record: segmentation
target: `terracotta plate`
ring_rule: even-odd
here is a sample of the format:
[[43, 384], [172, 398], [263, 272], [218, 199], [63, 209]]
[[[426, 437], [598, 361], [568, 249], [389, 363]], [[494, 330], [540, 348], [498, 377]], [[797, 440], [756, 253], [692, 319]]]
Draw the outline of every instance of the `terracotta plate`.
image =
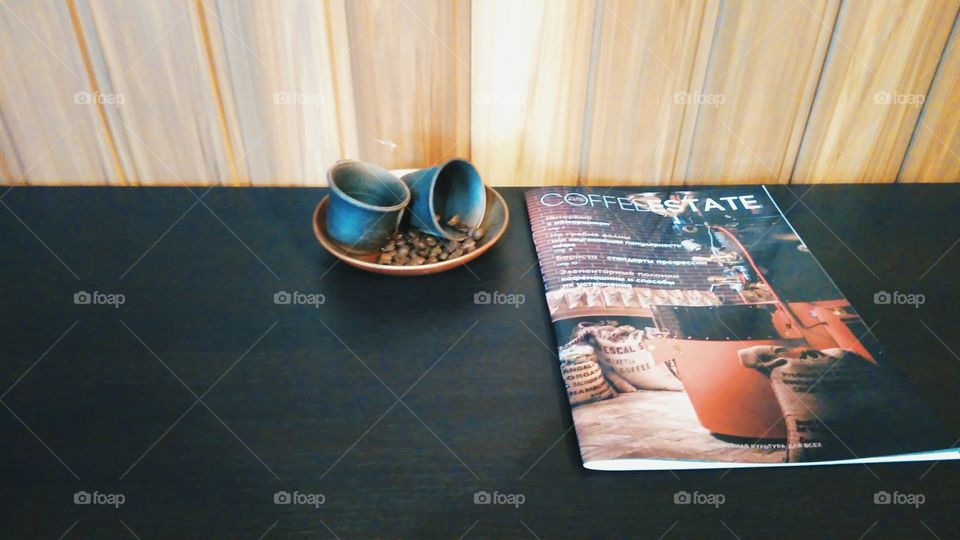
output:
[[316, 207], [313, 218], [313, 230], [320, 244], [333, 255], [344, 262], [359, 269], [382, 274], [402, 276], [412, 276], [439, 273], [462, 265], [479, 257], [498, 241], [506, 229], [509, 221], [509, 212], [503, 197], [487, 185], [486, 190], [487, 206], [481, 226], [486, 230], [485, 236], [477, 243], [477, 250], [455, 259], [416, 266], [397, 266], [376, 264], [378, 253], [363, 255], [352, 255], [333, 243], [327, 235], [326, 226], [326, 214], [329, 196], [325, 196]]

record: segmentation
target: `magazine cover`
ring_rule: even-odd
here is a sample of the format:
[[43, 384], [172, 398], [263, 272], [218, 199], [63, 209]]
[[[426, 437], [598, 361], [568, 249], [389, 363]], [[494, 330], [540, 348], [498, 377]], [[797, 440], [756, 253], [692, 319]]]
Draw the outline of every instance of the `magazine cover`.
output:
[[904, 377], [890, 366], [866, 324], [833, 283], [762, 186], [650, 191], [600, 188], [546, 188], [528, 191], [526, 201], [558, 349], [559, 367], [572, 410], [584, 466], [607, 470], [756, 466], [947, 459], [960, 456]]

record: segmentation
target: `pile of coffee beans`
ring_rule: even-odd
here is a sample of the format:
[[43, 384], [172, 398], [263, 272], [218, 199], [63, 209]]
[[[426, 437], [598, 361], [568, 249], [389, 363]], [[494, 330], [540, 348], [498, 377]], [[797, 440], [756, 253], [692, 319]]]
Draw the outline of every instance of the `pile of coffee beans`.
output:
[[451, 219], [447, 224], [468, 235], [462, 240], [448, 240], [415, 230], [395, 233], [380, 249], [380, 254], [377, 260], [377, 264], [400, 266], [414, 266], [435, 263], [454, 259], [470, 253], [477, 249], [477, 242], [483, 238], [485, 231], [480, 227], [470, 229], [458, 225], [458, 220]]

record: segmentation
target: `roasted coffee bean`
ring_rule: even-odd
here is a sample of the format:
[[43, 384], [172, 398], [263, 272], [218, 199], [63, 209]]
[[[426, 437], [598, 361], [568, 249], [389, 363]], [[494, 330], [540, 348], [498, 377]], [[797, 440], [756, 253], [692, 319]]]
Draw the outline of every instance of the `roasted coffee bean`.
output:
[[455, 215], [447, 221], [447, 225], [459, 232], [466, 234], [466, 238], [462, 240], [448, 240], [414, 230], [394, 233], [380, 249], [381, 254], [377, 258], [377, 264], [400, 266], [402, 265], [411, 266], [436, 263], [442, 261], [452, 260], [477, 250], [477, 242], [484, 237], [485, 232], [482, 227], [471, 228], [460, 222], [460, 215]]

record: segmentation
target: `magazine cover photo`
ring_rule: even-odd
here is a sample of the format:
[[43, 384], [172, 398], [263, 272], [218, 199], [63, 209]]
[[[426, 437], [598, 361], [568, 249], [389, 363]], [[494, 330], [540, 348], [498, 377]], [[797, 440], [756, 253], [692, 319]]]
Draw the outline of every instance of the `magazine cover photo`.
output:
[[585, 466], [617, 469], [617, 460], [653, 459], [740, 464], [794, 464], [854, 460], [944, 449], [950, 446], [917, 394], [885, 358], [870, 329], [842, 295], [762, 187], [647, 192], [554, 188], [529, 191], [527, 201], [558, 346], [560, 370], [570, 403]]

